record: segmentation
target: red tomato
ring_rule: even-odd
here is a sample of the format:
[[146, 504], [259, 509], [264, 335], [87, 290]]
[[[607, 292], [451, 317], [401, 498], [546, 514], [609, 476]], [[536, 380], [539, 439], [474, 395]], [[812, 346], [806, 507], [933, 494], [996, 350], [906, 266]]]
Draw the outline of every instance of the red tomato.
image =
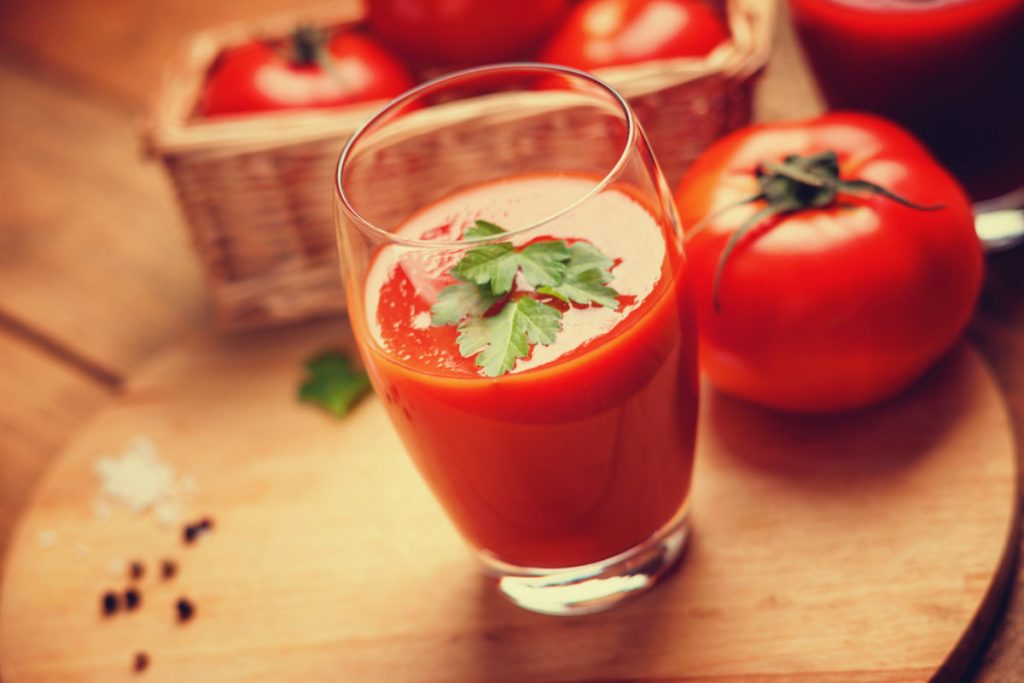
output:
[[[288, 109], [333, 107], [357, 102], [392, 98], [413, 86], [414, 82], [403, 64], [387, 50], [369, 38], [355, 33], [340, 33], [321, 46], [315, 35], [300, 29], [291, 43], [278, 49], [264, 42], [255, 42], [230, 50], [217, 61], [208, 77], [198, 108], [200, 114], [209, 117], [227, 114]], [[331, 67], [326, 70], [317, 56], [317, 49], [329, 55]]]
[[[690, 168], [675, 196], [688, 239], [687, 249], [697, 300], [702, 367], [713, 384], [723, 391], [777, 408], [802, 412], [830, 412], [856, 408], [890, 396], [910, 384], [956, 341], [969, 319], [980, 288], [984, 264], [969, 201], [959, 185], [908, 132], [882, 119], [862, 114], [836, 113], [809, 121], [759, 125], [740, 130], [712, 145]], [[843, 181], [864, 180], [920, 205], [943, 205], [938, 211], [913, 209], [858, 182], [830, 194], [828, 177], [836, 170]], [[795, 201], [788, 211], [765, 217], [767, 200], [737, 203], [765, 191], [777, 202]], [[781, 170], [809, 172], [817, 185], [779, 175], [777, 165], [791, 155], [800, 155]], [[735, 239], [735, 249], [723, 260], [729, 242], [746, 223], [753, 228]], [[837, 168], [826, 159], [806, 159], [829, 149], [836, 153]]]
[[468, 65], [507, 60], [526, 55], [533, 46], [558, 20], [567, 6], [567, 0], [368, 0], [369, 18], [373, 32], [388, 42], [397, 50], [422, 63], [449, 66]]
[[700, 0], [586, 0], [577, 6], [541, 53], [542, 61], [588, 70], [609, 66], [630, 64], [649, 60], [677, 57], [702, 57], [730, 37], [728, 29], [720, 14]]

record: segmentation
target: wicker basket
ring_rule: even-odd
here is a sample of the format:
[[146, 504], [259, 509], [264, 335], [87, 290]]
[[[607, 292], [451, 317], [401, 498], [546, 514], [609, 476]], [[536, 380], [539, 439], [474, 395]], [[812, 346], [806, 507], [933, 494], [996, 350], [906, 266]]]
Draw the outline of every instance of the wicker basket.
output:
[[[300, 320], [344, 310], [335, 246], [331, 194], [336, 159], [347, 137], [382, 103], [376, 102], [331, 111], [281, 112], [205, 122], [193, 114], [208, 67], [222, 50], [254, 38], [286, 36], [298, 22], [337, 27], [361, 22], [358, 4], [341, 16], [336, 3], [330, 9], [223, 28], [194, 37], [181, 59], [171, 67], [146, 134], [147, 149], [166, 166], [175, 186], [211, 286], [217, 318], [224, 327], [251, 327]], [[753, 85], [768, 59], [775, 20], [775, 0], [727, 0], [732, 39], [704, 59], [674, 59], [603, 70], [597, 74], [617, 88], [633, 105], [670, 183], [676, 183], [689, 164], [712, 140], [751, 121]]]

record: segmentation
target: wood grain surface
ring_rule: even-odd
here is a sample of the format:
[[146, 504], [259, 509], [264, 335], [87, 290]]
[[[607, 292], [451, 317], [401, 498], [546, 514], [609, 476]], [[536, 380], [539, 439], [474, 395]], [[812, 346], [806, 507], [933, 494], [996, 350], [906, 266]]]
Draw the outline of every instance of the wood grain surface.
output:
[[[154, 353], [209, 322], [199, 269], [187, 250], [186, 233], [158, 170], [135, 156], [136, 123], [153, 93], [164, 61], [192, 31], [222, 22], [318, 3], [307, 0], [150, 1], [112, 0], [39, 2], [7, 0], [0, 5], [0, 122], [4, 143], [0, 156], [0, 180], [7, 189], [0, 212], [0, 408], [0, 554], [23, 501], [52, 457], [87, 420], [118, 394], [122, 380]], [[969, 336], [993, 368], [1007, 399], [1018, 432], [1024, 434], [1024, 250], [989, 258], [986, 289]], [[811, 115], [822, 106], [785, 20], [758, 101], [759, 119], [776, 119]], [[1004, 618], [972, 679], [981, 683], [1018, 682], [1024, 669], [1024, 575], [1018, 570]], [[130, 286], [139, 295], [123, 295], [124, 271], [158, 285]], [[102, 183], [92, 182], [89, 158], [103, 159]], [[91, 262], [91, 236], [103, 242], [103, 260]], [[155, 290], [163, 298], [157, 309], [147, 308]], [[62, 189], [77, 201], [65, 203], [58, 196]], [[125, 237], [133, 231], [143, 237], [134, 243]], [[20, 106], [22, 96], [31, 99], [33, 107]]]
[[30, 488], [23, 483], [37, 480], [48, 462], [40, 452], [56, 452], [64, 446], [67, 434], [78, 428], [98, 406], [105, 405], [111, 390], [50, 355], [36, 346], [0, 329], [0, 373], [3, 377], [0, 387], [0, 433], [3, 437], [0, 470], [0, 519], [11, 520], [16, 517], [29, 498]]
[[[705, 393], [693, 497], [694, 536], [680, 570], [657, 590], [628, 605], [596, 617], [560, 619], [529, 614], [504, 601], [484, 578], [415, 473], [376, 398], [365, 401], [341, 423], [294, 400], [301, 360], [344, 337], [339, 327], [322, 326], [241, 339], [201, 336], [159, 357], [130, 382], [125, 394], [93, 421], [50, 470], [25, 516], [10, 552], [0, 605], [0, 656], [6, 683], [130, 679], [131, 653], [145, 649], [153, 659], [147, 681], [397, 680], [412, 681], [765, 680], [869, 681], [954, 680], [968, 658], [950, 658], [971, 619], [991, 620], [999, 599], [986, 600], [1015, 526], [1016, 462], [1010, 424], [996, 384], [975, 353], [962, 347], [908, 394], [883, 406], [845, 417], [810, 419], [774, 414], [711, 392]], [[99, 456], [119, 453], [138, 434], [149, 436], [176, 470], [199, 481], [190, 517], [213, 516], [215, 529], [192, 546], [182, 546], [178, 533], [125, 510], [99, 520], [91, 512], [98, 485], [92, 467]], [[140, 559], [151, 565], [167, 554], [178, 559], [182, 572], [170, 582], [142, 581], [142, 608], [104, 620], [97, 600], [104, 588], [125, 586], [126, 578], [109, 575], [110, 561]], [[195, 600], [198, 617], [186, 625], [175, 624], [173, 601], [180, 594]]]
[[39, 85], [32, 75], [0, 64], [0, 88], [5, 94], [0, 129], [5, 148], [0, 167], [11, 202], [6, 204], [0, 254], [0, 284], [4, 312], [52, 339], [66, 340], [70, 351], [118, 376], [131, 371], [180, 325], [197, 318], [204, 306], [197, 267], [186, 236], [178, 223], [175, 205], [168, 185], [155, 168], [142, 166], [131, 116], [107, 110], [76, 94]]

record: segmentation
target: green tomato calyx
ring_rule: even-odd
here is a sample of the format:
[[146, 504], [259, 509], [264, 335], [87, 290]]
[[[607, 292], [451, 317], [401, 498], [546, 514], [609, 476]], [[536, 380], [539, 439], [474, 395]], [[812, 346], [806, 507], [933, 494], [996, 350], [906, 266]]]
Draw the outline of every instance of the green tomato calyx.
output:
[[866, 180], [841, 178], [838, 156], [832, 149], [806, 156], [790, 155], [781, 162], [764, 161], [754, 171], [758, 184], [757, 194], [726, 206], [708, 215], [687, 234], [688, 241], [705, 229], [713, 219], [738, 206], [761, 203], [761, 207], [732, 232], [719, 257], [713, 281], [712, 302], [716, 313], [721, 312], [720, 295], [721, 283], [725, 268], [736, 247], [750, 231], [777, 216], [786, 216], [806, 211], [840, 205], [840, 196], [844, 194], [857, 196], [878, 195], [912, 209], [923, 211], [941, 210], [943, 205], [922, 205], [895, 194], [886, 188]]

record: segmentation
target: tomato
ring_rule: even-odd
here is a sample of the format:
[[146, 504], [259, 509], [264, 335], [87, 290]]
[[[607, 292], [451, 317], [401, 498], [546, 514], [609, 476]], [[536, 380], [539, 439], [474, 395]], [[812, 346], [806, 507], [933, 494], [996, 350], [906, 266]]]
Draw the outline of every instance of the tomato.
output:
[[[916, 379], [956, 341], [968, 321], [980, 289], [984, 264], [969, 202], [961, 187], [908, 132], [885, 120], [864, 114], [835, 113], [810, 121], [758, 125], [742, 129], [712, 145], [690, 168], [675, 196], [688, 241], [687, 251], [697, 300], [701, 363], [708, 378], [720, 390], [776, 408], [801, 412], [830, 412], [858, 408], [897, 393]], [[742, 203], [763, 192], [772, 198]], [[831, 177], [837, 174], [845, 182], [836, 189]], [[916, 209], [901, 203], [899, 198], [918, 204]]]
[[464, 66], [524, 57], [557, 22], [568, 5], [567, 0], [518, 0], [514, 2], [505, 0], [368, 0], [369, 19], [373, 32], [411, 59], [430, 65]]
[[701, 0], [586, 0], [577, 6], [540, 54], [543, 61], [588, 70], [609, 66], [629, 64], [650, 60], [677, 57], [702, 57], [730, 37], [728, 28], [720, 15]]
[[[333, 107], [358, 102], [392, 98], [413, 86], [414, 82], [402, 62], [370, 38], [356, 33], [339, 33], [325, 42], [312, 29], [299, 29], [290, 44], [279, 48], [265, 42], [254, 42], [230, 50], [220, 57], [210, 71], [197, 109], [201, 115], [209, 117], [228, 114], [288, 109]], [[330, 57], [330, 68], [324, 68], [322, 57]]]

